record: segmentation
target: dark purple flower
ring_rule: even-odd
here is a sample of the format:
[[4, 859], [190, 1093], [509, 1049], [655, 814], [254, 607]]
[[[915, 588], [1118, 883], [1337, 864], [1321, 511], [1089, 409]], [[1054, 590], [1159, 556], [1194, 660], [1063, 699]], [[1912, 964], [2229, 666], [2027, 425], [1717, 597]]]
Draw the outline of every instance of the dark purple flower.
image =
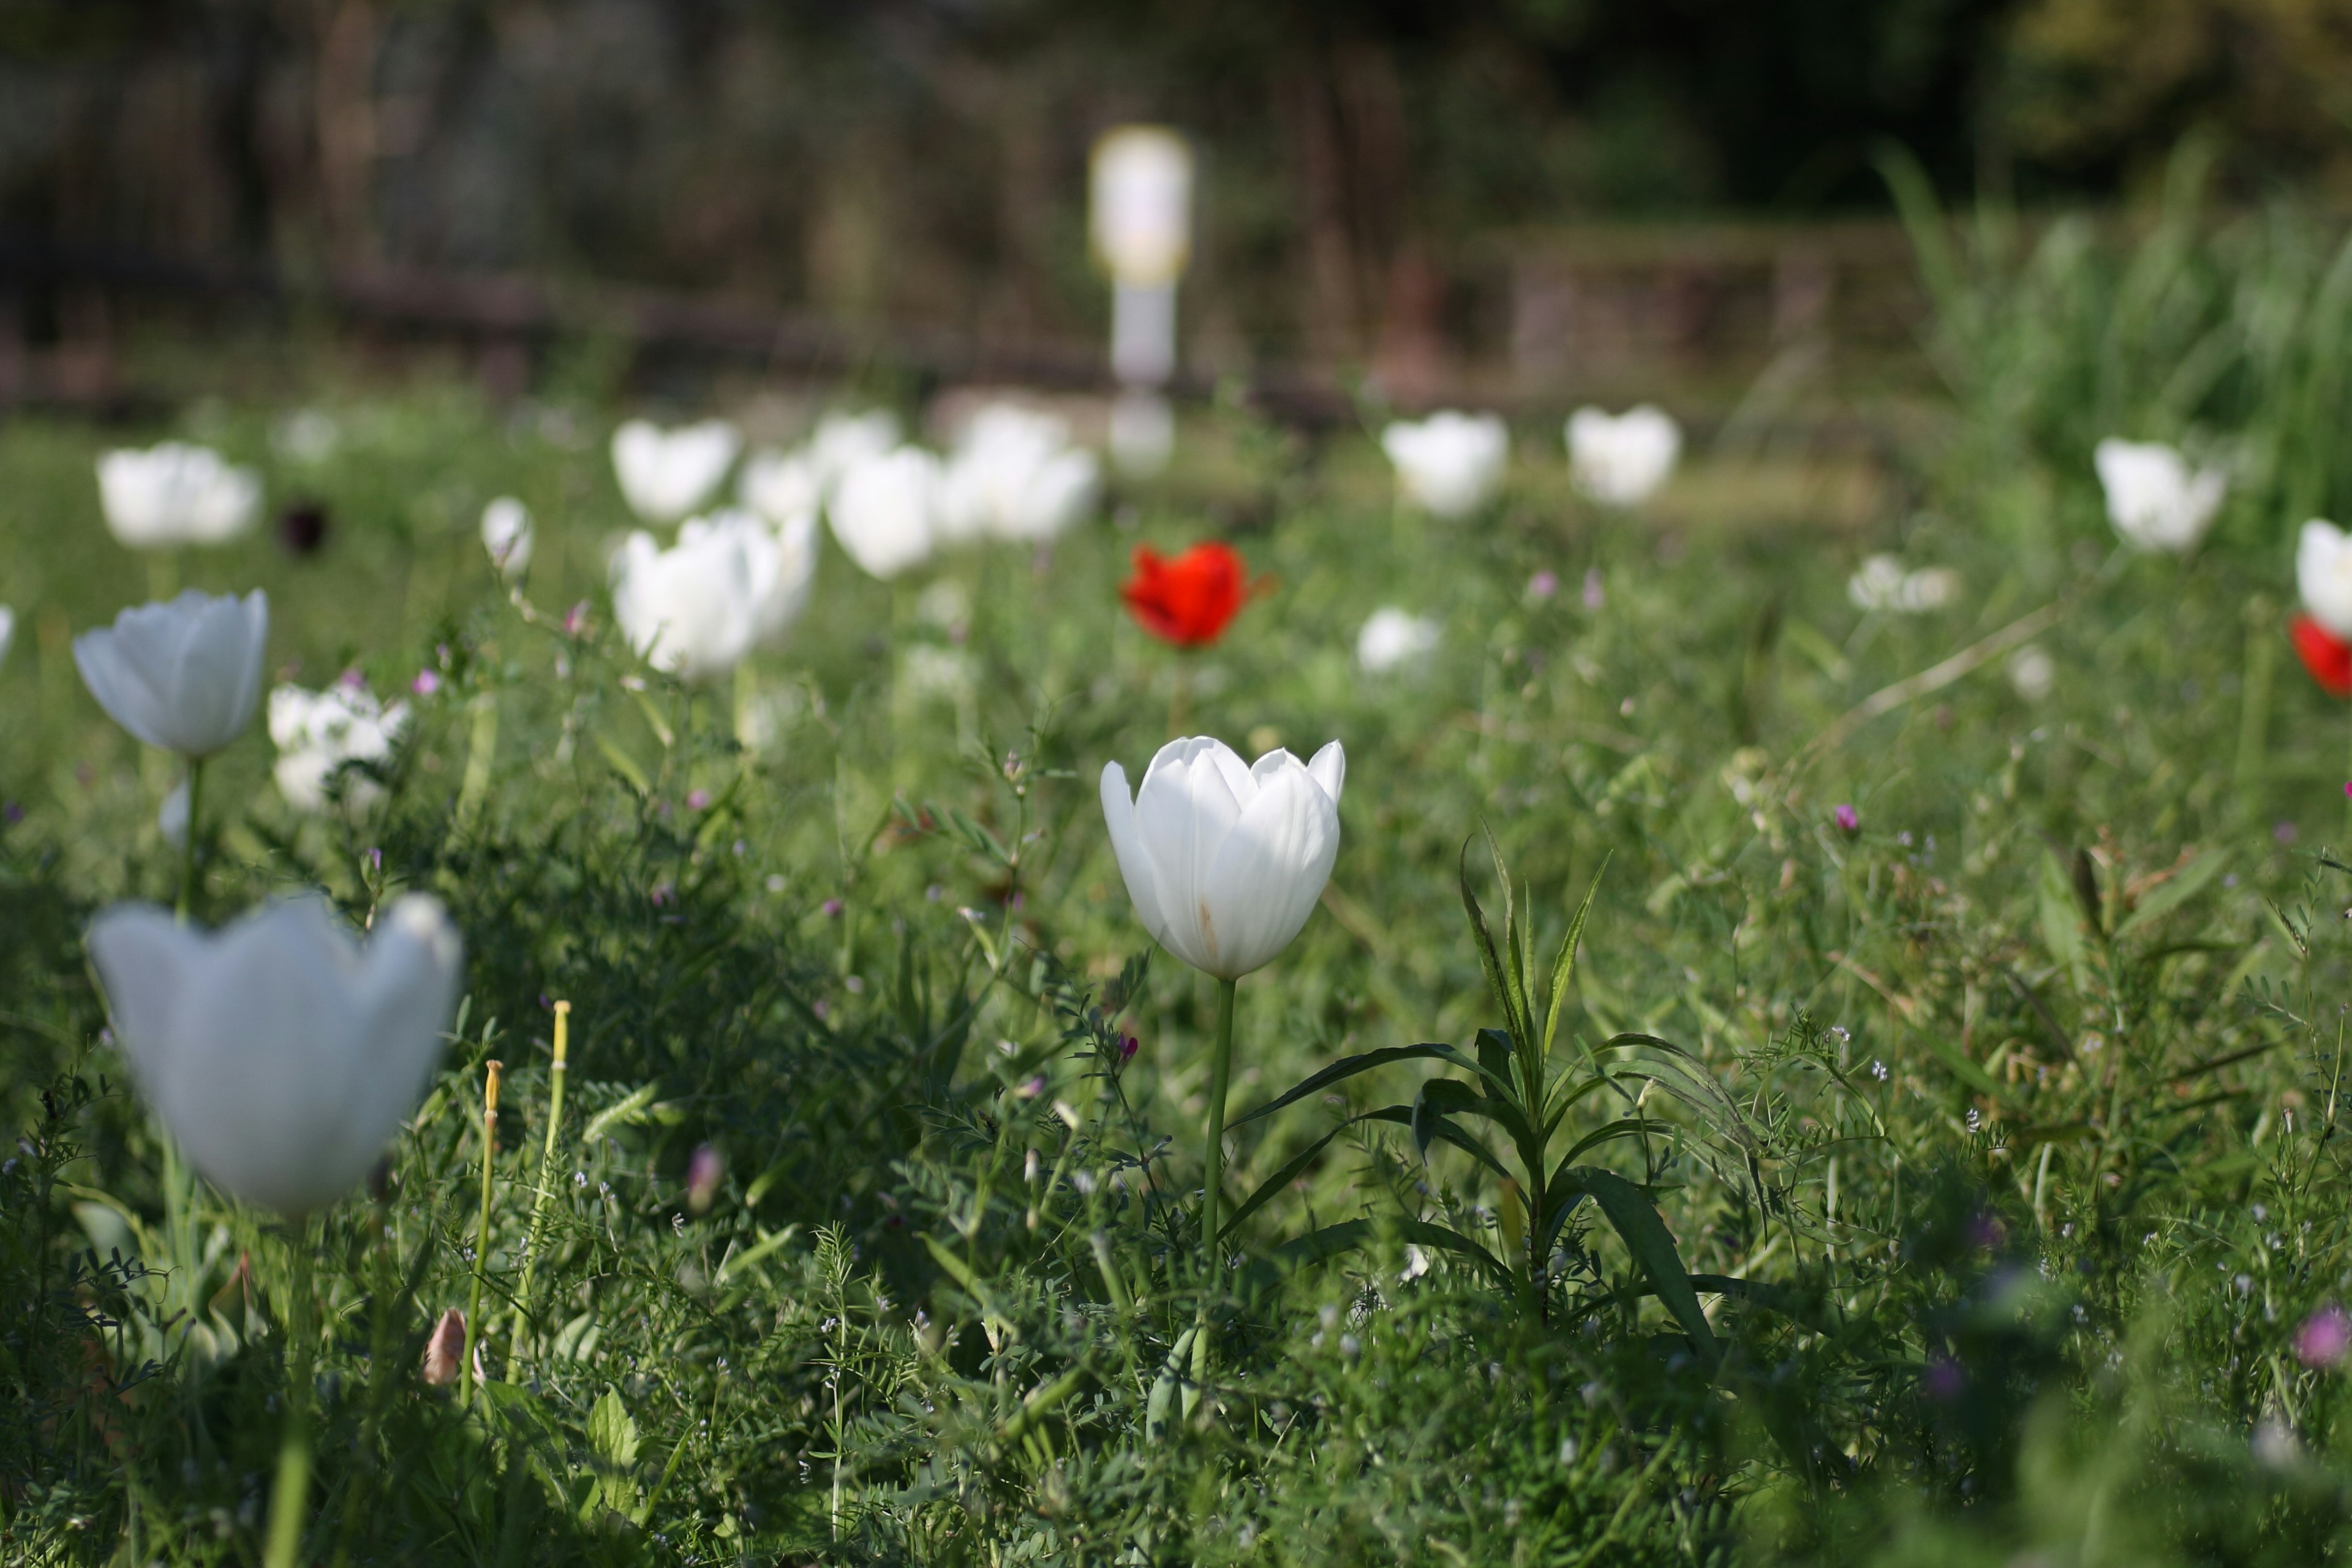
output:
[[2005, 1228], [1996, 1215], [1981, 1213], [1969, 1219], [1966, 1233], [1969, 1246], [1981, 1250], [1997, 1250], [2004, 1244], [2006, 1237]]
[[1967, 1378], [1959, 1363], [1946, 1355], [1939, 1353], [1930, 1357], [1920, 1376], [1920, 1388], [1924, 1396], [1937, 1401], [1948, 1401], [1958, 1398], [1965, 1390]]
[[1119, 1047], [1119, 1058], [1122, 1064], [1130, 1063], [1139, 1049], [1139, 1038], [1132, 1034], [1122, 1035]]
[[329, 528], [329, 517], [323, 504], [304, 500], [289, 506], [278, 519], [278, 534], [281, 544], [289, 553], [305, 557], [315, 552], [323, 545]]
[[838, 897], [825, 899], [821, 906], [821, 911], [827, 919], [836, 919], [841, 917], [845, 909], [844, 901]]
[[666, 881], [656, 885], [651, 890], [650, 897], [651, 902], [656, 907], [666, 907], [676, 900], [676, 885]]
[[11, 801], [0, 807], [0, 819], [12, 826], [21, 821], [25, 814], [24, 809], [20, 803]]
[[688, 1171], [688, 1204], [691, 1212], [698, 1215], [708, 1212], [723, 1173], [723, 1159], [711, 1144], [706, 1142], [697, 1146], [690, 1156]]
[[1859, 832], [1860, 819], [1856, 809], [1852, 804], [1841, 804], [1834, 808], [1833, 816], [1839, 828], [1849, 836]]
[[1556, 595], [1560, 584], [1557, 574], [1549, 569], [1538, 571], [1529, 581], [1528, 591], [1529, 597], [1538, 601], [1549, 600]]
[[2332, 1303], [2320, 1309], [2302, 1324], [2295, 1336], [2293, 1348], [2297, 1358], [2306, 1367], [2318, 1368], [2335, 1366], [2352, 1350], [2352, 1316], [2341, 1307]]

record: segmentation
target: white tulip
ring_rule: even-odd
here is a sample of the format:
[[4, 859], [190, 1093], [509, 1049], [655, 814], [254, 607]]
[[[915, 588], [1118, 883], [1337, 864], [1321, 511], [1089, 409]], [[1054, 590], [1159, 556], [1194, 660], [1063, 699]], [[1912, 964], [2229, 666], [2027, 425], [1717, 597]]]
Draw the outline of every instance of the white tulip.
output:
[[[266, 724], [279, 754], [272, 773], [280, 792], [298, 811], [318, 814], [327, 806], [329, 784], [348, 763], [385, 763], [408, 720], [408, 704], [397, 701], [387, 708], [362, 688], [341, 683], [315, 692], [292, 685], [278, 686], [270, 692]], [[350, 776], [345, 797], [352, 805], [365, 805], [381, 793], [374, 781], [356, 772]]]
[[222, 542], [249, 530], [258, 517], [263, 489], [256, 471], [231, 465], [210, 447], [167, 441], [149, 449], [119, 449], [103, 454], [97, 466], [102, 508], [111, 532], [122, 544], [138, 550]]
[[1961, 584], [1958, 573], [1948, 567], [1933, 567], [1906, 572], [1895, 556], [1876, 553], [1867, 559], [1848, 582], [1849, 601], [1864, 610], [1914, 615], [1941, 606], [1956, 596]]
[[530, 511], [520, 500], [508, 495], [491, 500], [482, 513], [480, 528], [484, 545], [496, 569], [508, 580], [520, 579], [528, 568], [535, 544], [535, 531]]
[[1204, 737], [1173, 740], [1156, 753], [1132, 802], [1121, 764], [1109, 762], [1101, 774], [1100, 795], [1114, 851], [1139, 919], [1163, 947], [1189, 964], [1218, 979], [1233, 981], [1268, 963], [1294, 940], [1322, 894], [1340, 844], [1339, 805], [1345, 773], [1344, 751], [1335, 740], [1304, 764], [1286, 750], [1269, 752], [1251, 768], [1218, 740]]
[[810, 602], [815, 566], [815, 514], [808, 510], [788, 519], [773, 531], [751, 512], [730, 509], [704, 519], [690, 520], [680, 531], [681, 545], [712, 530], [735, 531], [751, 568], [750, 589], [758, 640], [762, 646], [778, 646]]
[[727, 421], [714, 419], [667, 430], [639, 419], [623, 424], [613, 437], [612, 456], [618, 482], [630, 507], [646, 521], [660, 524], [674, 523], [693, 512], [719, 486], [734, 461], [741, 440], [737, 428]]
[[1572, 482], [1586, 495], [1606, 505], [1636, 507], [1656, 490], [1671, 474], [1681, 453], [1682, 433], [1675, 419], [1654, 405], [1642, 405], [1614, 417], [1598, 407], [1579, 408], [1567, 422], [1565, 436], [1570, 459]]
[[192, 759], [205, 758], [230, 744], [248, 726], [259, 700], [268, 626], [268, 601], [258, 589], [241, 600], [232, 596], [211, 597], [191, 589], [173, 600], [122, 611], [111, 627], [86, 632], [73, 641], [73, 655], [87, 687], [109, 715], [139, 740]]
[[856, 464], [842, 475], [827, 510], [835, 536], [853, 560], [870, 575], [887, 580], [929, 558], [939, 529], [941, 470], [936, 457], [909, 445]]
[[2352, 638], [2352, 538], [2330, 522], [2316, 519], [2305, 522], [2299, 535], [2296, 560], [2297, 590], [2307, 612], [2325, 629], [2340, 638]]
[[747, 458], [739, 479], [737, 495], [742, 506], [780, 527], [804, 513], [813, 513], [822, 508], [824, 488], [814, 459], [807, 453], [766, 450]]
[[2102, 439], [2095, 450], [2095, 465], [2104, 489], [2108, 514], [2116, 530], [2128, 542], [2143, 550], [2184, 553], [2195, 548], [2211, 524], [2227, 492], [2227, 470], [2214, 466], [2192, 473], [2183, 454], [2168, 445]]
[[940, 517], [940, 538], [952, 542], [984, 535], [1013, 541], [1043, 542], [1057, 536], [1093, 510], [1100, 483], [1099, 466], [1092, 453], [1072, 446], [1065, 420], [1008, 404], [983, 406], [971, 419], [943, 472]]
[[0, 605], [0, 662], [4, 662], [12, 642], [15, 624], [15, 614], [7, 605]]
[[1356, 649], [1359, 665], [1368, 673], [1380, 675], [1424, 660], [1438, 646], [1441, 631], [1434, 621], [1390, 605], [1375, 611], [1360, 629]]
[[363, 951], [321, 899], [274, 902], [215, 933], [183, 923], [152, 904], [117, 904], [93, 921], [88, 946], [107, 995], [116, 1036], [142, 1091], [196, 1169], [225, 1192], [262, 1207], [298, 1216], [326, 1207], [362, 1179], [422, 1094], [438, 1058], [458, 985], [462, 942], [436, 899], [407, 894], [385, 909]]
[[889, 453], [901, 445], [901, 429], [897, 416], [885, 409], [856, 415], [837, 412], [825, 416], [815, 427], [806, 447], [806, 456], [828, 500], [841, 479], [852, 468]]
[[1419, 422], [1401, 421], [1390, 424], [1381, 435], [1381, 447], [1396, 469], [1400, 491], [1405, 500], [1444, 518], [1462, 518], [1486, 505], [1498, 490], [1509, 458], [1507, 428], [1497, 416], [1442, 411]]
[[748, 512], [728, 511], [682, 526], [677, 546], [664, 552], [644, 531], [630, 534], [614, 565], [615, 618], [633, 647], [656, 667], [693, 681], [727, 675], [765, 637], [780, 636], [804, 602], [809, 581], [805, 563], [813, 557], [813, 520], [799, 536], [801, 565], [788, 569], [785, 545]]

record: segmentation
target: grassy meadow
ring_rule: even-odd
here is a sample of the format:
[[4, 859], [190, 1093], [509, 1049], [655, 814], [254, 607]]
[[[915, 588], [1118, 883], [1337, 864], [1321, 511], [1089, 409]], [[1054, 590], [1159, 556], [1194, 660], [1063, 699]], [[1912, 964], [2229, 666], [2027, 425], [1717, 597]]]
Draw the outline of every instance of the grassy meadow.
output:
[[[288, 441], [285, 402], [205, 403], [153, 429], [23, 418], [0, 427], [0, 595], [18, 615], [0, 679], [0, 1087], [15, 1148], [0, 1176], [0, 1542], [12, 1563], [257, 1563], [286, 1401], [309, 1400], [319, 1435], [304, 1561], [335, 1563], [2311, 1564], [2352, 1546], [2348, 1368], [2312, 1331], [2352, 1289], [2341, 1110], [2352, 848], [2352, 716], [2307, 680], [2286, 641], [2294, 525], [2352, 501], [2343, 424], [2352, 255], [2297, 214], [2199, 215], [2188, 169], [2168, 214], [2127, 236], [1919, 210], [1946, 400], [1868, 461], [1701, 442], [1664, 492], [1630, 514], [1578, 497], [1552, 422], [1520, 428], [1503, 499], [1459, 523], [1402, 510], [1369, 431], [1307, 437], [1221, 406], [1190, 413], [1177, 465], [1045, 550], [982, 544], [883, 584], [824, 540], [814, 601], [785, 647], [704, 688], [650, 671], [614, 633], [602, 562], [628, 521], [604, 448], [623, 405], [583, 395], [494, 409], [451, 383], [320, 395], [333, 441]], [[182, 862], [156, 826], [178, 764], [142, 752], [82, 690], [70, 637], [175, 586], [269, 593], [272, 675], [320, 687], [352, 668], [415, 714], [372, 807], [302, 817], [276, 793], [259, 725], [210, 770], [196, 916], [218, 923], [268, 895], [321, 888], [358, 922], [399, 889], [438, 894], [467, 940], [466, 998], [438, 1077], [376, 1184], [298, 1228], [222, 1198], [173, 1162], [110, 1040], [81, 933], [110, 900], [173, 898]], [[1239, 987], [1225, 1241], [1198, 1231], [1213, 985], [1150, 944], [1111, 858], [1096, 779], [1181, 733], [1349, 755], [1338, 867], [1299, 941]], [[1601, 1172], [1527, 1274], [1525, 1181], [1443, 1133], [1507, 1020], [1465, 905], [1465, 881], [1538, 1012], [1570, 916], [1593, 891], [1546, 1070], [1570, 1083], [1549, 1157]], [[173, 433], [212, 441], [328, 521], [310, 554], [275, 534], [152, 560], [113, 542], [91, 477], [101, 449]], [[2183, 560], [2122, 549], [2105, 518], [2088, 447], [2108, 433], [2204, 442], [2233, 453], [2231, 500], [2206, 547]], [[1243, 552], [1256, 591], [1215, 647], [1181, 654], [1145, 637], [1118, 598], [1131, 550], [1216, 537]], [[1857, 609], [1847, 577], [1874, 551], [1958, 573], [1958, 593], [1918, 615]], [[1357, 665], [1357, 631], [1383, 605], [1440, 623], [1426, 661], [1375, 676]], [[478, 542], [482, 504], [504, 493], [533, 509], [539, 555], [510, 596]], [[480, 1381], [419, 1377], [434, 1321], [480, 1293]], [[316, 1376], [288, 1385], [298, 1250], [314, 1260]], [[1348, 1058], [1433, 1041], [1475, 1063], [1396, 1058], [1244, 1117]], [[550, 1123], [555, 1003], [568, 1003], [568, 1098]], [[483, 1236], [484, 1077], [504, 1062]]]

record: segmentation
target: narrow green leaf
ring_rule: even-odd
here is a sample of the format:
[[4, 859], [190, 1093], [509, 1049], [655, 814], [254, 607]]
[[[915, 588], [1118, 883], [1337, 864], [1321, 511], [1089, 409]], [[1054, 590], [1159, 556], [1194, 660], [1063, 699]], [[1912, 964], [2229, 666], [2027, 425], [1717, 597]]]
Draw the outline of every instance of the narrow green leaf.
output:
[[645, 768], [601, 731], [593, 732], [593, 739], [608, 762], [641, 795], [652, 794], [650, 782]]
[[1485, 976], [1514, 1040], [1525, 1038], [1524, 1024], [1516, 1012], [1507, 977], [1492, 935], [1472, 886], [1467, 869], [1468, 841], [1465, 841], [1458, 864], [1460, 889]]
[[1231, 1236], [1242, 1222], [1301, 1175], [1339, 1135], [1365, 1118], [1357, 1117], [1342, 1122], [1306, 1147], [1265, 1181], [1234, 1209], [1220, 1228], [1219, 1239]]
[[1515, 1142], [1530, 1142], [1532, 1129], [1516, 1102], [1475, 1093], [1470, 1085], [1455, 1079], [1430, 1079], [1422, 1085], [1416, 1095], [1416, 1107], [1425, 1102], [1440, 1114], [1476, 1116], [1494, 1122]]
[[1542, 1054], [1549, 1058], [1563, 1003], [1572, 983], [1577, 952], [1585, 924], [1610, 858], [1605, 856], [1601, 866], [1595, 873], [1586, 893], [1572, 920], [1553, 966], [1546, 1017], [1541, 1038]]
[[2227, 857], [2218, 851], [2209, 850], [2199, 855], [2169, 880], [2153, 890], [2116, 929], [2116, 935], [2120, 938], [2155, 921], [2191, 899], [2219, 877], [2227, 865]]
[[1613, 1121], [1589, 1133], [1573, 1145], [1562, 1158], [1562, 1163], [1570, 1164], [1591, 1150], [1609, 1142], [1623, 1138], [1638, 1138], [1653, 1128], [1638, 1117]]
[[1696, 1290], [1673, 1239], [1648, 1197], [1622, 1177], [1600, 1167], [1585, 1166], [1570, 1173], [1593, 1197], [1664, 1303], [1692, 1341], [1711, 1373], [1720, 1362], [1721, 1351], [1697, 1301]]
[[1424, 1044], [1402, 1047], [1383, 1047], [1346, 1058], [1316, 1072], [1274, 1100], [1226, 1122], [1229, 1130], [1261, 1118], [1346, 1079], [1392, 1062], [1419, 1059], [1459, 1059], [1462, 1053], [1449, 1045]]
[[646, 1112], [656, 1097], [659, 1085], [648, 1084], [640, 1087], [622, 1100], [600, 1112], [587, 1122], [581, 1135], [581, 1146], [587, 1149], [614, 1126], [633, 1124], [644, 1119]]
[[[1450, 1143], [1474, 1157], [1502, 1179], [1512, 1179], [1510, 1173], [1485, 1145], [1449, 1119], [1441, 1117], [1433, 1126], [1434, 1139]], [[1400, 1105], [1364, 1113], [1360, 1120], [1383, 1121], [1412, 1128], [1412, 1108]]]
[[1170, 1409], [1181, 1392], [1197, 1329], [1187, 1329], [1175, 1341], [1155, 1381], [1147, 1403], [1146, 1436], [1149, 1440], [1160, 1441], [1167, 1432]]

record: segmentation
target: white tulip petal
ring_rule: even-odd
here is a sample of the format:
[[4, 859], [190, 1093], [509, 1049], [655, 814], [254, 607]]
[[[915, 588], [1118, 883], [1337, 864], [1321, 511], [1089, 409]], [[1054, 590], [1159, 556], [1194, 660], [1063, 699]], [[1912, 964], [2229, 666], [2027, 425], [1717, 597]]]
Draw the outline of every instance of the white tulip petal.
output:
[[1222, 978], [1235, 979], [1272, 962], [1297, 935], [1321, 895], [1337, 855], [1339, 837], [1336, 812], [1328, 795], [1302, 764], [1286, 752], [1276, 753], [1285, 764], [1260, 773], [1260, 789], [1223, 839], [1202, 886], [1202, 944], [1212, 962], [1199, 966]]
[[1137, 914], [1155, 941], [1166, 944], [1166, 922], [1162, 915], [1160, 895], [1151, 856], [1143, 844], [1135, 818], [1135, 807], [1123, 767], [1115, 761], [1107, 763], [1100, 779], [1099, 794], [1117, 862]]
[[1211, 971], [1214, 956], [1205, 936], [1209, 867], [1243, 810], [1227, 770], [1238, 773], [1243, 787], [1252, 787], [1240, 760], [1214, 739], [1202, 737], [1171, 741], [1157, 753], [1137, 795], [1136, 810], [1139, 837], [1152, 861], [1164, 930], [1160, 940], [1189, 964]]
[[1341, 798], [1346, 769], [1345, 754], [1341, 743], [1336, 740], [1328, 742], [1317, 752], [1307, 765], [1308, 773], [1321, 787], [1336, 810]]

